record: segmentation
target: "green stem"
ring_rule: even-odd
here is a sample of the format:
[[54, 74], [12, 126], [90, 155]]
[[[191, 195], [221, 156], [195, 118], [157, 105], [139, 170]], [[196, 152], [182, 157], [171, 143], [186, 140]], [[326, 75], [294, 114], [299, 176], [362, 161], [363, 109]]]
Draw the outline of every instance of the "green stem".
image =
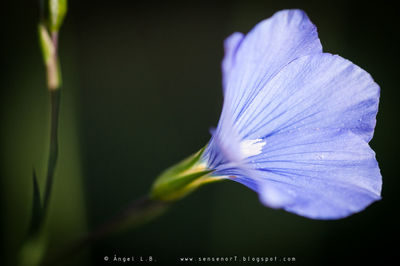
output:
[[43, 207], [44, 211], [46, 212], [49, 203], [53, 182], [58, 156], [58, 130], [59, 118], [60, 96], [60, 90], [58, 89], [56, 90], [49, 90], [50, 94], [51, 111], [50, 128], [50, 142], [48, 164], [45, 192], [44, 194]]
[[115, 216], [99, 226], [85, 236], [75, 242], [70, 246], [57, 255], [44, 260], [41, 266], [57, 265], [62, 262], [76, 255], [86, 247], [95, 241], [100, 239], [110, 234], [118, 232], [128, 228], [132, 228], [132, 226], [138, 226], [151, 220], [158, 216], [166, 210], [169, 204], [165, 202], [154, 200], [148, 197], [143, 197], [133, 202]]

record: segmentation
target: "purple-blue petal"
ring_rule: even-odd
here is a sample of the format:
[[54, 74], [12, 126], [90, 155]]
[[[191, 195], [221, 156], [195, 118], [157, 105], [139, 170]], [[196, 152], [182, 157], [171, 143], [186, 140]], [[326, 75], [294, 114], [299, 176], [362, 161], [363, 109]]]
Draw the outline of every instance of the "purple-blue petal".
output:
[[[215, 169], [214, 174], [230, 178], [258, 192], [262, 203], [273, 208], [280, 208], [306, 217], [318, 219], [338, 219], [359, 211], [380, 198], [382, 179], [375, 155], [368, 143], [372, 138], [375, 126], [379, 100], [379, 87], [367, 72], [340, 56], [323, 53], [315, 27], [301, 10], [284, 10], [277, 13], [269, 19], [261, 22], [248, 34], [234, 33], [225, 42], [225, 55], [222, 65], [223, 71], [224, 103], [220, 120], [203, 157], [209, 167]], [[247, 145], [246, 152], [242, 151], [243, 142]], [[253, 142], [257, 145], [253, 150], [249, 147]]]
[[299, 128], [342, 128], [350, 130], [368, 142], [372, 137], [376, 121], [376, 116], [379, 100], [379, 86], [374, 82], [369, 74], [351, 62], [338, 56], [325, 53], [321, 53], [301, 57], [293, 61], [285, 67], [277, 74], [263, 87], [255, 98], [243, 108], [241, 114], [237, 119], [235, 125], [243, 139], [249, 139], [262, 138], [283, 131]]
[[232, 117], [235, 119], [241, 112], [243, 107], [250, 102], [255, 97], [265, 84], [285, 66], [294, 60], [302, 56], [322, 52], [322, 47], [318, 37], [316, 28], [303, 11], [299, 10], [284, 10], [276, 13], [270, 18], [260, 22], [244, 37], [239, 33], [235, 33], [226, 39], [225, 44], [225, 55], [222, 66], [223, 70], [224, 96], [232, 107]]
[[275, 208], [281, 208], [310, 218], [327, 219], [335, 219], [344, 217], [361, 210], [380, 198], [382, 181], [380, 171], [373, 151], [365, 141], [351, 131], [339, 129], [296, 129], [275, 134], [266, 139], [266, 144], [262, 154], [251, 158], [254, 171], [252, 175], [260, 184], [258, 190], [262, 202], [268, 206]]

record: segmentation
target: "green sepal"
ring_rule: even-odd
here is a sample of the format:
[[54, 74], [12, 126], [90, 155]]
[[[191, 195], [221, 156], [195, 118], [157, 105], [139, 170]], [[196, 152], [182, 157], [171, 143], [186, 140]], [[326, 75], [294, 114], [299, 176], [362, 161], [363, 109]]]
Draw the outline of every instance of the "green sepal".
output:
[[44, 63], [47, 65], [50, 61], [53, 56], [54, 56], [55, 50], [54, 44], [47, 29], [46, 28], [42, 23], [39, 23], [38, 29], [39, 37], [39, 42], [42, 53]]
[[64, 19], [67, 12], [67, 0], [48, 0], [48, 26], [50, 31], [53, 32], [58, 32], [62, 24]]
[[204, 154], [205, 147], [198, 152], [194, 154], [163, 172], [156, 180], [153, 185], [150, 195], [151, 199], [166, 201], [172, 201], [177, 200], [185, 196], [203, 184], [220, 180], [220, 178], [217, 178], [210, 175], [213, 171], [212, 169], [208, 169], [205, 164], [201, 159], [203, 152]]

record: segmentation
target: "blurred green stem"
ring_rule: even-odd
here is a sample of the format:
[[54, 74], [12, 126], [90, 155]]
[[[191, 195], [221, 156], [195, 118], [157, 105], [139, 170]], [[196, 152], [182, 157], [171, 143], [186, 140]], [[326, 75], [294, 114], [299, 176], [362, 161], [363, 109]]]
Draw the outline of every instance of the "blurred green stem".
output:
[[46, 184], [43, 201], [44, 216], [46, 213], [50, 198], [54, 176], [57, 163], [58, 153], [58, 134], [59, 112], [60, 100], [61, 74], [58, 57], [58, 32], [49, 32], [42, 22], [39, 26], [39, 33], [43, 59], [46, 67], [47, 85], [50, 96], [50, 103], [51, 107], [50, 112], [50, 140], [48, 164], [46, 179]]
[[60, 102], [60, 90], [61, 82], [57, 51], [57, 44], [58, 34], [54, 32], [50, 36], [48, 31], [42, 23], [39, 26], [39, 31], [40, 41], [44, 62], [46, 66], [47, 84], [50, 101], [50, 139], [48, 161], [45, 187], [43, 201], [41, 201], [40, 192], [35, 172], [33, 170], [33, 200], [31, 221], [28, 233], [20, 251], [19, 260], [19, 265], [38, 265], [46, 251], [46, 241], [44, 227], [49, 205], [58, 156], [58, 130]]
[[45, 192], [44, 194], [43, 207], [44, 211], [46, 212], [48, 205], [51, 193], [54, 176], [58, 157], [58, 130], [59, 118], [60, 96], [60, 90], [58, 89], [56, 90], [50, 90], [51, 115], [50, 126], [50, 142], [48, 164]]
[[39, 25], [39, 31], [40, 43], [44, 62], [46, 67], [47, 85], [50, 95], [51, 112], [50, 115], [50, 142], [48, 164], [43, 204], [44, 214], [46, 214], [50, 198], [54, 176], [57, 163], [58, 153], [58, 129], [60, 98], [60, 90], [62, 83], [61, 78], [61, 74], [58, 56], [58, 30], [51, 30], [53, 27], [46, 27], [45, 21], [42, 21]]
[[46, 184], [43, 204], [44, 214], [46, 214], [50, 198], [57, 161], [58, 155], [58, 123], [60, 99], [60, 88], [62, 84], [58, 55], [58, 33], [67, 11], [67, 0], [49, 0], [45, 2], [41, 0], [40, 5], [41, 21], [39, 25], [39, 31], [40, 41], [43, 58], [46, 68], [47, 82], [47, 86], [50, 93], [51, 111], [50, 140], [50, 147], [46, 180]]

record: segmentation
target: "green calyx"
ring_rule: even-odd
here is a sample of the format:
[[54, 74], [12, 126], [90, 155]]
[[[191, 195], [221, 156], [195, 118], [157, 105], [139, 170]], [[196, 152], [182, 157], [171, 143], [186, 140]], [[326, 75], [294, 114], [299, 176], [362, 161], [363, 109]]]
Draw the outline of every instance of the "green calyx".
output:
[[153, 185], [150, 195], [151, 198], [155, 200], [168, 201], [175, 201], [187, 195], [203, 184], [221, 180], [221, 178], [210, 175], [214, 171], [207, 168], [206, 164], [201, 159], [203, 153], [205, 149], [205, 147], [198, 152], [194, 154], [163, 172], [156, 180]]

